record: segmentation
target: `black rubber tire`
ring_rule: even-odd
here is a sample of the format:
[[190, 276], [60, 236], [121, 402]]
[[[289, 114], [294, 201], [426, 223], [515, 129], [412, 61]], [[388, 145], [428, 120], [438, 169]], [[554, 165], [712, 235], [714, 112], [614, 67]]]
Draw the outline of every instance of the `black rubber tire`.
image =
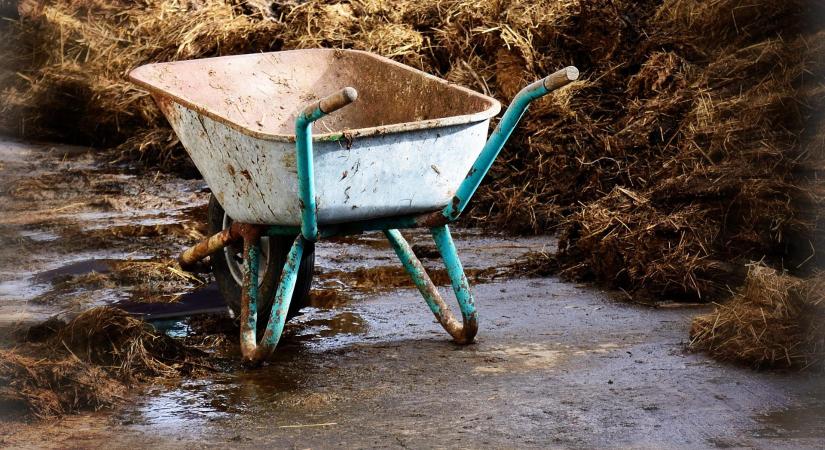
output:
[[[259, 288], [257, 332], [260, 339], [264, 331], [271, 311], [275, 291], [288, 253], [294, 240], [291, 236], [269, 237], [269, 254], [271, 260], [267, 267]], [[307, 243], [304, 248], [301, 264], [287, 316], [287, 320], [298, 315], [300, 310], [308, 304], [310, 290], [313, 274], [315, 254], [313, 243]], [[225, 256], [223, 252], [218, 252], [211, 257], [212, 268], [219, 290], [236, 317], [240, 317], [241, 303], [241, 287], [232, 275]], [[210, 235], [222, 231], [225, 212], [213, 194], [208, 204], [208, 231]]]

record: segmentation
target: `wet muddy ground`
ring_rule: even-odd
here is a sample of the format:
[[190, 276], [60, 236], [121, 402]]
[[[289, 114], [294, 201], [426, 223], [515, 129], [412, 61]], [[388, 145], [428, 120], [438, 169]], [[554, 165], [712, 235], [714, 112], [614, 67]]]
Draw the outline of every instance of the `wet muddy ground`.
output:
[[[529, 279], [508, 277], [504, 268], [524, 252], [555, 249], [552, 237], [517, 238], [459, 229], [455, 240], [474, 284], [481, 320], [477, 344], [461, 347], [449, 342], [378, 233], [319, 244], [312, 307], [289, 324], [275, 357], [267, 367], [251, 371], [235, 367], [200, 377], [166, 381], [136, 388], [132, 399], [113, 409], [40, 422], [4, 412], [0, 421], [0, 444], [5, 446], [202, 448], [207, 447], [445, 447], [822, 448], [825, 444], [825, 385], [819, 375], [758, 373], [684, 352], [690, 320], [705, 307], [645, 307], [622, 302], [612, 293], [551, 278]], [[0, 148], [0, 328], [4, 346], [14, 346], [13, 331], [56, 314], [69, 316], [97, 304], [121, 304], [136, 312], [150, 313], [156, 326], [177, 337], [192, 333], [192, 319], [180, 316], [180, 309], [213, 314], [226, 314], [210, 276], [193, 276], [177, 271], [171, 261], [180, 249], [202, 236], [208, 190], [201, 180], [182, 180], [165, 175], [135, 177], [128, 166], [101, 161], [82, 149], [2, 142]], [[425, 233], [407, 233], [427, 266], [438, 267]]]

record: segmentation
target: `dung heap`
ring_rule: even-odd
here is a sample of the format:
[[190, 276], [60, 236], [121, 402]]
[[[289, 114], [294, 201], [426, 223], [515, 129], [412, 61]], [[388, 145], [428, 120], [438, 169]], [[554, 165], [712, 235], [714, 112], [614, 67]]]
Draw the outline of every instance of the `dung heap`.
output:
[[129, 387], [142, 382], [174, 379], [182, 375], [198, 376], [219, 370], [226, 364], [222, 356], [227, 347], [235, 347], [237, 342], [224, 346], [237, 332], [229, 319], [200, 317], [190, 320], [194, 332], [185, 338], [172, 338], [120, 309], [112, 307], [97, 307], [88, 310], [68, 321], [53, 318], [27, 329], [18, 345], [13, 348], [0, 349], [0, 403], [22, 406], [21, 410], [42, 419], [85, 410], [96, 410], [116, 405], [129, 396]]
[[67, 323], [56, 319], [49, 320], [28, 330], [24, 344], [15, 349], [0, 350], [0, 380], [3, 387], [0, 391], [0, 400], [20, 402], [37, 417], [44, 418], [82, 409], [98, 409], [110, 406], [123, 399], [128, 385], [132, 382], [153, 377], [178, 375], [181, 366], [172, 366], [170, 361], [184, 361], [186, 355], [193, 353], [176, 340], [156, 332], [152, 327], [116, 308], [100, 307], [87, 311]]

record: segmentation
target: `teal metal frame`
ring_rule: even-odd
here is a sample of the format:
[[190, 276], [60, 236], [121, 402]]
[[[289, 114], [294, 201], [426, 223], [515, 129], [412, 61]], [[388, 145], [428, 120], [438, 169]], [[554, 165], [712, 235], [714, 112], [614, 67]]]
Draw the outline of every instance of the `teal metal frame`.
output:
[[[438, 321], [457, 343], [463, 344], [472, 343], [478, 329], [478, 316], [473, 295], [450, 233], [448, 225], [459, 218], [531, 102], [578, 78], [578, 70], [574, 67], [567, 67], [524, 88], [517, 94], [488, 140], [449, 204], [443, 210], [432, 213], [383, 218], [319, 227], [316, 207], [311, 126], [313, 122], [355, 101], [357, 97], [355, 89], [348, 87], [305, 108], [296, 120], [296, 155], [302, 223], [300, 227], [239, 225], [209, 238], [183, 253], [179, 259], [183, 267], [191, 266], [207, 255], [213, 253], [229, 243], [243, 239], [245, 260], [243, 275], [241, 323], [241, 348], [244, 361], [253, 365], [261, 363], [272, 354], [281, 336], [305, 245], [316, 242], [319, 238], [379, 230], [383, 231], [398, 257]], [[297, 235], [288, 255], [275, 296], [272, 312], [267, 320], [267, 327], [260, 341], [256, 340], [257, 326], [258, 268], [260, 251], [260, 238], [264, 235]], [[461, 311], [462, 321], [456, 319], [424, 268], [398, 229], [428, 227], [440, 253]]]

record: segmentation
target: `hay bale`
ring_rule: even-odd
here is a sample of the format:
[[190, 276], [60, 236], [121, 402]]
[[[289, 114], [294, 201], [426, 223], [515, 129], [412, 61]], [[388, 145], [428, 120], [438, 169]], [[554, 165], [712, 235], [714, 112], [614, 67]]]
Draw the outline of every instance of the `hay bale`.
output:
[[739, 47], [747, 46], [749, 42], [773, 35], [776, 29], [795, 31], [803, 21], [789, 11], [803, 12], [807, 7], [807, 2], [803, 0], [791, 0], [782, 2], [741, 0], [717, 0], [709, 2], [699, 2], [691, 0], [667, 0], [657, 9], [654, 23], [657, 28], [665, 29], [677, 36], [682, 43], [689, 43], [698, 47], [715, 48], [733, 45]]
[[825, 328], [822, 324], [825, 317], [825, 277], [819, 276], [806, 281], [760, 265], [753, 265], [744, 285], [727, 304], [719, 304], [713, 312], [694, 318], [691, 330], [690, 350], [704, 351], [717, 359], [745, 364], [758, 368], [790, 368], [801, 369], [821, 367], [825, 361]]
[[[652, 41], [661, 43], [667, 51], [644, 52], [639, 70], [630, 76], [600, 82], [602, 95], [609, 95], [612, 83], [616, 82], [631, 99], [616, 105], [615, 119], [597, 122], [584, 134], [568, 126], [558, 134], [572, 135], [601, 149], [597, 152], [581, 151], [572, 164], [578, 164], [576, 186], [580, 186], [578, 200], [584, 204], [563, 220], [561, 256], [568, 275], [591, 277], [614, 286], [688, 300], [725, 298], [725, 285], [739, 285], [747, 259], [764, 259], [767, 264], [798, 266], [803, 259], [791, 258], [788, 249], [811, 240], [809, 220], [799, 213], [804, 209], [792, 200], [802, 194], [795, 174], [808, 156], [799, 141], [817, 102], [811, 87], [819, 84], [822, 77], [802, 75], [816, 55], [809, 43], [814, 39], [786, 26], [804, 15], [798, 3], [769, 4], [762, 10], [732, 0], [706, 3], [666, 1], [647, 24], [654, 27]], [[650, 200], [647, 206], [630, 206], [628, 200], [616, 201], [618, 188], [638, 193]], [[733, 16], [744, 32], [735, 38], [728, 35], [727, 23]], [[583, 105], [586, 112], [602, 115], [607, 102]]]
[[326, 47], [342, 47], [348, 42], [356, 22], [352, 7], [346, 4], [325, 4], [321, 2], [307, 2], [296, 6], [283, 14], [285, 22], [297, 28], [287, 30], [282, 34], [284, 41], [284, 49]]
[[628, 79], [626, 92], [630, 98], [648, 98], [660, 94], [672, 94], [688, 87], [688, 79], [691, 78], [692, 67], [684, 58], [672, 51], [663, 52], [658, 51], [651, 54], [642, 65], [639, 71]]
[[[708, 281], [712, 272], [725, 270], [724, 265], [714, 260], [707, 250], [714, 231], [710, 224], [697, 223], [694, 219], [707, 213], [694, 206], [673, 209], [658, 207], [652, 199], [628, 189], [618, 187], [602, 199], [589, 204], [570, 218], [560, 243], [561, 259], [563, 263], [562, 275], [580, 279], [585, 278], [601, 280], [613, 288], [620, 288], [647, 297], [677, 299], [693, 299], [716, 294], [723, 290], [724, 285], [713, 285]], [[734, 274], [726, 273], [724, 279], [730, 279]]]
[[446, 80], [484, 93], [487, 95], [491, 95], [490, 81], [494, 73], [491, 67], [484, 61], [477, 57], [473, 57], [468, 60], [461, 59], [454, 61], [445, 76]]
[[102, 147], [113, 147], [127, 142], [134, 143], [137, 135], [144, 137], [131, 153], [149, 161], [175, 164], [183, 158], [178, 145], [164, 145], [156, 140], [160, 128], [168, 133], [168, 126], [146, 92], [138, 89], [125, 78], [131, 68], [148, 62], [270, 50], [281, 46], [279, 23], [242, 14], [241, 7], [219, 0], [209, 0], [182, 3], [175, 0], [151, 0], [146, 2], [60, 1], [39, 4], [21, 20], [0, 30], [0, 36], [11, 43], [0, 51], [0, 57], [16, 62], [14, 67], [0, 69], [0, 81], [4, 82], [0, 100], [0, 128], [25, 136]]

